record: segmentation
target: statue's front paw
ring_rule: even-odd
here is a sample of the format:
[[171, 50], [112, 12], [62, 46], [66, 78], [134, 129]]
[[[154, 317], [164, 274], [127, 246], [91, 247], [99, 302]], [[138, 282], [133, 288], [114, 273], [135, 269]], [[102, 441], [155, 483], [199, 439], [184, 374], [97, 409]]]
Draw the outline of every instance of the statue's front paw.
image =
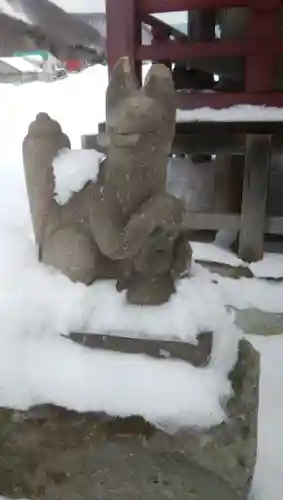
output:
[[172, 294], [176, 291], [175, 288], [174, 281], [169, 273], [167, 273], [162, 275], [153, 277], [151, 278], [138, 274], [133, 277], [127, 291], [127, 299], [130, 304], [137, 305], [161, 305], [167, 302]]
[[187, 233], [181, 233], [175, 241], [173, 249], [172, 274], [175, 279], [177, 279], [186, 274], [189, 274], [190, 272], [192, 260], [192, 250], [191, 246], [189, 242], [189, 238]]

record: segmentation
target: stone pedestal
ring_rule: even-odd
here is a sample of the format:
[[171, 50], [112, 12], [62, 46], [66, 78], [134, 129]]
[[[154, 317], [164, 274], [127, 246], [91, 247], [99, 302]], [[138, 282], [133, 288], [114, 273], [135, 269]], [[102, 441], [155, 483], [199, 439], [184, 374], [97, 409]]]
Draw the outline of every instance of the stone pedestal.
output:
[[247, 500], [256, 460], [259, 356], [248, 342], [241, 340], [238, 363], [231, 376], [235, 395], [228, 403], [229, 419], [221, 425], [210, 430], [181, 430], [174, 435], [169, 435], [155, 428], [141, 418], [115, 419], [105, 415], [81, 414], [50, 406], [38, 407], [23, 413], [0, 410], [0, 494], [12, 498], [26, 498], [42, 500], [91, 500], [95, 499], [118, 500], [176, 499], [181, 500]]

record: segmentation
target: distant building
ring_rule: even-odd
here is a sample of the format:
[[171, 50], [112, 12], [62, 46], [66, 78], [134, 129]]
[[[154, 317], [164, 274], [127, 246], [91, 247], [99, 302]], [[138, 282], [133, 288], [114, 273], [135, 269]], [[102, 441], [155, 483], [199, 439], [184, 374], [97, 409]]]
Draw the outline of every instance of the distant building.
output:
[[39, 79], [46, 81], [52, 81], [56, 79], [64, 77], [67, 73], [65, 68], [61, 61], [48, 51], [44, 50], [35, 50], [27, 52], [20, 51], [16, 52], [15, 55], [24, 59], [32, 64], [41, 70], [39, 74]]
[[84, 70], [85, 65], [84, 61], [77, 59], [67, 59], [65, 62], [65, 67], [67, 72], [69, 73], [80, 72], [83, 68]]
[[90, 63], [94, 64], [100, 62], [104, 59], [105, 51], [104, 39], [97, 30], [81, 20], [74, 17], [60, 8], [52, 2], [45, 0], [9, 0], [9, 10], [5, 8], [6, 3], [0, 0], [0, 56], [11, 57], [17, 50], [25, 51], [46, 50], [61, 60], [72, 59], [88, 59]]
[[0, 83], [9, 83], [18, 84], [30, 82], [41, 79], [42, 70], [30, 62], [21, 57], [2, 57], [0, 60]]

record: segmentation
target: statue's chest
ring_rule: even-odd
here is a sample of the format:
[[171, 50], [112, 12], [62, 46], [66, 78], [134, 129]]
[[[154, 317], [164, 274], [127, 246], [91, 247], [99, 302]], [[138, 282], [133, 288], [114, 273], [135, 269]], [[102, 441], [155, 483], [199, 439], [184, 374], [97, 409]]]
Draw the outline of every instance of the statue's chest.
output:
[[107, 198], [111, 199], [115, 199], [121, 210], [124, 215], [129, 215], [138, 209], [141, 204], [151, 196], [164, 189], [165, 180], [165, 176], [162, 170], [155, 169], [145, 164], [135, 164], [131, 166], [124, 164], [119, 165], [112, 165], [106, 168], [104, 184], [104, 193]]

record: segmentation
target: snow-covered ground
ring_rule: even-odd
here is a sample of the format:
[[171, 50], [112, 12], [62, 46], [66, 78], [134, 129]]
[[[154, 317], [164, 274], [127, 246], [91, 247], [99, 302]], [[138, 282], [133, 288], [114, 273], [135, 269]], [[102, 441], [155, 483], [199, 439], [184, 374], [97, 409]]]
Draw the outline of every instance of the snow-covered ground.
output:
[[[60, 122], [64, 130], [70, 137], [73, 148], [79, 149], [81, 134], [96, 132], [98, 122], [104, 120], [104, 101], [107, 76], [105, 67], [96, 67], [62, 81], [49, 84], [37, 82], [20, 87], [0, 85], [1, 112], [0, 121], [1, 150], [0, 156], [0, 406], [26, 408], [31, 405], [49, 402], [79, 410], [103, 410], [117, 415], [141, 414], [156, 424], [184, 425], [193, 424], [213, 425], [225, 418], [219, 400], [230, 391], [226, 375], [236, 359], [236, 338], [240, 335], [226, 306], [233, 305], [239, 308], [256, 307], [266, 311], [283, 312], [283, 284], [247, 279], [233, 280], [213, 275], [199, 265], [194, 263], [192, 279], [179, 282], [178, 292], [169, 303], [159, 308], [141, 308], [126, 305], [124, 294], [118, 294], [113, 283], [100, 282], [89, 288], [79, 284], [74, 284], [54, 270], [37, 263], [23, 173], [21, 154], [21, 143], [30, 123], [38, 112], [45, 111]], [[283, 417], [283, 335], [272, 338], [252, 337], [252, 341], [262, 354], [261, 394], [259, 420], [259, 454], [254, 488], [255, 500], [279, 500], [283, 491], [283, 435], [280, 428]], [[169, 360], [156, 361], [145, 357], [89, 351], [59, 336], [72, 331], [118, 332], [125, 334], [185, 339], [189, 342], [195, 342], [198, 332], [212, 328], [216, 331], [211, 362], [206, 369], [193, 368], [181, 362]], [[210, 260], [232, 259], [234, 265], [241, 265], [235, 257], [222, 252], [220, 258], [215, 247], [195, 247], [196, 257], [206, 252], [213, 256]], [[276, 257], [275, 268], [282, 268], [283, 259]]]
[[220, 247], [218, 244], [212, 243], [193, 242], [192, 245], [195, 260], [201, 262], [210, 262], [219, 263], [233, 267], [248, 267], [257, 278], [268, 278], [279, 279], [283, 278], [283, 257], [281, 253], [274, 253], [266, 252], [264, 255], [262, 260], [249, 264], [244, 262], [240, 258], [227, 248]]

